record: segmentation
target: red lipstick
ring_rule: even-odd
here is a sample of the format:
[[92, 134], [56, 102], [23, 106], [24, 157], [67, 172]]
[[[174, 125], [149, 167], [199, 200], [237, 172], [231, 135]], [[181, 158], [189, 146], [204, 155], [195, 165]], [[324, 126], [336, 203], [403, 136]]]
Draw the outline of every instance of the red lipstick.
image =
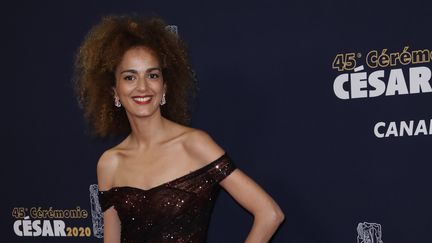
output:
[[133, 96], [132, 98], [134, 102], [140, 105], [149, 104], [151, 101], [153, 97], [149, 95], [145, 96]]

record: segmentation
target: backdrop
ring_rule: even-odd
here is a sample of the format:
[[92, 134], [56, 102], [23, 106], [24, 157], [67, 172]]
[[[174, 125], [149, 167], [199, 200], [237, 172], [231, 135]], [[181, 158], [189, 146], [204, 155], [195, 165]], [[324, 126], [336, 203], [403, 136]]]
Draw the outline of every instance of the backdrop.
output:
[[[286, 218], [272, 242], [305, 242], [386, 242], [390, 243], [430, 242], [432, 227], [431, 158], [432, 115], [430, 108], [432, 97], [431, 79], [432, 37], [430, 25], [432, 5], [430, 1], [410, 1], [402, 3], [395, 1], [215, 1], [211, 2], [159, 1], [17, 1], [2, 9], [2, 104], [3, 144], [1, 178], [3, 187], [1, 205], [2, 242], [101, 242], [100, 223], [90, 186], [96, 183], [96, 163], [102, 152], [118, 141], [94, 139], [89, 133], [73, 93], [71, 82], [75, 52], [89, 29], [105, 15], [131, 13], [156, 14], [178, 28], [178, 34], [186, 41], [200, 89], [194, 106], [192, 126], [207, 131], [231, 156], [237, 165], [274, 197], [284, 211]], [[222, 190], [215, 207], [209, 231], [209, 242], [243, 242], [250, 229], [254, 218]]]

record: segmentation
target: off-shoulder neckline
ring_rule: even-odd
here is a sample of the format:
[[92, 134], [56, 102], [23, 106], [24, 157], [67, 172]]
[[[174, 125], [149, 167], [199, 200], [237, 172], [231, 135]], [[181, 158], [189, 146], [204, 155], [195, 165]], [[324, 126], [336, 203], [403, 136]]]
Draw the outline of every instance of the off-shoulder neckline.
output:
[[186, 174], [168, 181], [153, 187], [146, 189], [133, 186], [126, 185], [122, 186], [114, 186], [107, 190], [99, 191], [101, 193], [105, 193], [107, 192], [120, 190], [124, 189], [128, 189], [135, 190], [143, 192], [148, 192], [174, 183], [194, 176], [212, 166], [228, 155], [225, 151], [222, 155], [213, 161], [199, 168], [189, 172]]

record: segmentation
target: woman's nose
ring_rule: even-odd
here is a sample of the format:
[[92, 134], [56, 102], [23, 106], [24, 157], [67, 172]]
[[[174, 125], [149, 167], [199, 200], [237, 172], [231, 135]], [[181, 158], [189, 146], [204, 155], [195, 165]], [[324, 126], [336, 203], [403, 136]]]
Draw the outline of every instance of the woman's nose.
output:
[[141, 77], [138, 81], [137, 88], [139, 90], [146, 90], [147, 88], [147, 81], [145, 77]]

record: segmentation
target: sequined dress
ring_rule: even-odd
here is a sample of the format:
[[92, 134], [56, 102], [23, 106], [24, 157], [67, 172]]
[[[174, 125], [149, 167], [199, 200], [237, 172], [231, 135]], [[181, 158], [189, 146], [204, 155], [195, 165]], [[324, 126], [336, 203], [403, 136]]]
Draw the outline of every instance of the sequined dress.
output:
[[127, 243], [186, 242], [200, 243], [206, 241], [207, 231], [211, 214], [217, 194], [220, 189], [219, 182], [229, 175], [236, 167], [226, 152], [225, 154], [214, 161], [198, 169], [171, 181], [147, 190], [137, 188], [128, 186], [114, 187], [106, 191], [99, 191], [99, 202], [103, 212], [113, 205], [116, 210], [121, 221], [121, 243]]

